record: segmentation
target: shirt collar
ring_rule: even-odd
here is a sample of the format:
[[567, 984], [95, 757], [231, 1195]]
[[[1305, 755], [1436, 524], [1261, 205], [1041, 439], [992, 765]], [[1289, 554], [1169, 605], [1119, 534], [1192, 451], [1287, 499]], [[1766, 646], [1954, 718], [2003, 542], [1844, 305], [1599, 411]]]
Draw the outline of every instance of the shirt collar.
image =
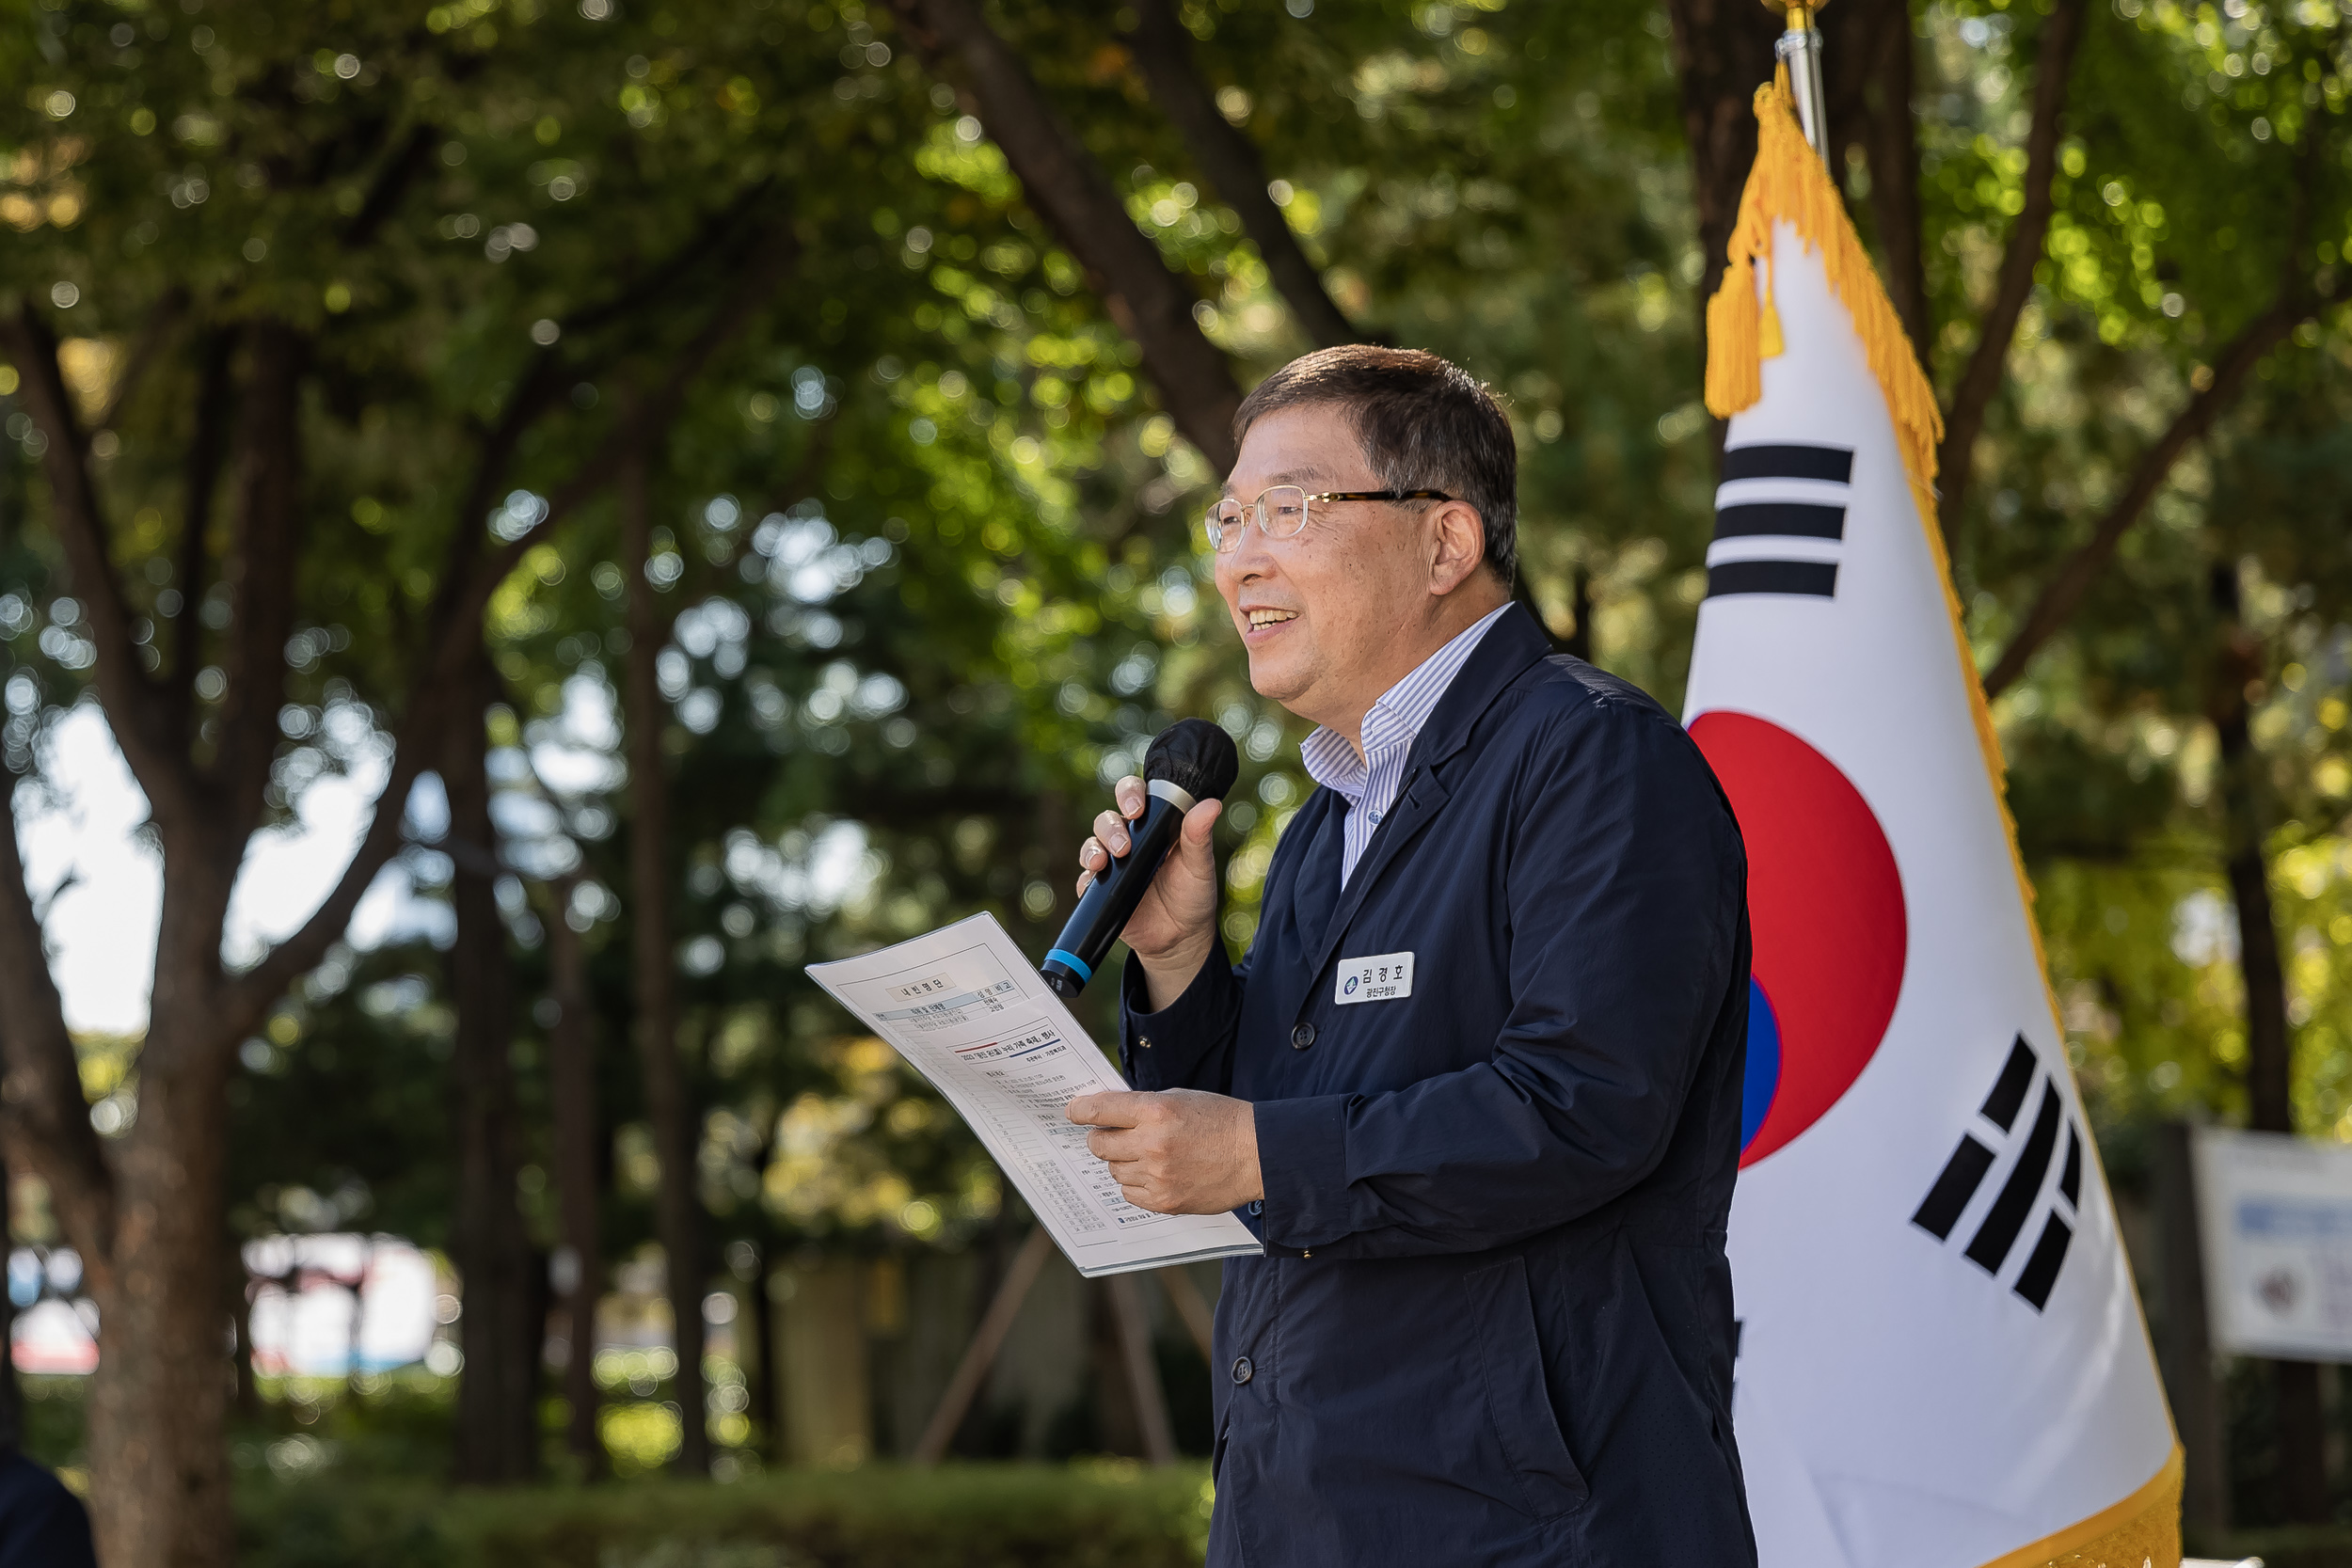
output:
[[1510, 608], [1507, 602], [1463, 630], [1375, 700], [1360, 726], [1366, 756], [1360, 758], [1343, 735], [1321, 725], [1301, 743], [1301, 758], [1305, 770], [1317, 784], [1334, 789], [1353, 802], [1361, 797], [1370, 773], [1366, 759], [1413, 743], [1455, 675], [1497, 619]]

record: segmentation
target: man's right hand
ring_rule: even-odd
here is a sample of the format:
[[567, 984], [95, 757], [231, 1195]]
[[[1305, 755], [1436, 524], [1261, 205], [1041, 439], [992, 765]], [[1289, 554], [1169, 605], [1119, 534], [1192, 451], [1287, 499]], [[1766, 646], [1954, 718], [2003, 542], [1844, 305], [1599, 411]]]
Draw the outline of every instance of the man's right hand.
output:
[[[1221, 800], [1200, 801], [1185, 815], [1179, 838], [1120, 934], [1144, 968], [1152, 1011], [1170, 1006], [1200, 971], [1215, 943], [1219, 885], [1211, 843], [1213, 827], [1221, 810]], [[1079, 856], [1083, 871], [1075, 887], [1081, 896], [1099, 874], [1132, 849], [1128, 823], [1144, 816], [1150, 797], [1140, 777], [1120, 778], [1114, 791], [1118, 810], [1100, 813]]]

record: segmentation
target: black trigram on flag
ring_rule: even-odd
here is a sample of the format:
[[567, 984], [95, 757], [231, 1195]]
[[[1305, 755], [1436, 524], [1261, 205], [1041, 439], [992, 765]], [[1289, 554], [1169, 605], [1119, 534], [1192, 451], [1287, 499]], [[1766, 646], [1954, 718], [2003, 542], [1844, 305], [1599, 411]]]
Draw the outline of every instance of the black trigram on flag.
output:
[[1756, 593], [1833, 597], [1837, 575], [1837, 547], [1842, 542], [1853, 453], [1851, 450], [1820, 445], [1756, 444], [1727, 449], [1724, 456], [1713, 542], [1708, 555], [1708, 597]]
[[[2070, 1245], [2079, 1198], [2084, 1156], [2082, 1136], [2053, 1077], [2040, 1071], [2037, 1057], [2020, 1034], [1979, 1115], [1999, 1133], [1993, 1144], [2015, 1147], [2015, 1156], [1965, 1246], [1967, 1259], [1998, 1278], [2035, 1213], [2054, 1161], [2063, 1161], [2040, 1232], [2011, 1285], [2016, 1294], [2038, 1311], [2044, 1308]], [[1965, 1133], [1911, 1221], [1940, 1241], [1947, 1241], [2002, 1157], [1995, 1148], [1971, 1132]], [[2020, 1140], [2012, 1135], [2037, 1078], [2042, 1089], [2032, 1119]]]

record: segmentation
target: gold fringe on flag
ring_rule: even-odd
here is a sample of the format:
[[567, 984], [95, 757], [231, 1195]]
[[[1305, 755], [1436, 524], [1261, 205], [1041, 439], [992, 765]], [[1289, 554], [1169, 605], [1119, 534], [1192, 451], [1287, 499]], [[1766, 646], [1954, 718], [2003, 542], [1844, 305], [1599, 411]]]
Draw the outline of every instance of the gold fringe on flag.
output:
[[1996, 1560], [1985, 1568], [2172, 1568], [2181, 1561], [2179, 1521], [2184, 1471], [2184, 1452], [2176, 1446], [2164, 1468], [2138, 1492], [2073, 1528]]
[[[1759, 149], [1729, 238], [1726, 273], [1707, 309], [1708, 353], [1704, 398], [1711, 414], [1727, 419], [1761, 399], [1761, 362], [1784, 352], [1783, 326], [1770, 292], [1774, 223], [1790, 223], [1807, 250], [1820, 252], [1829, 283], [1848, 311], [1894, 423], [1918, 517], [1947, 600], [1979, 743], [2000, 811], [2037, 959], [2047, 990], [2048, 966], [2032, 910], [2034, 899], [2005, 799], [2006, 763], [1978, 673], [1937, 518], [1934, 485], [1943, 423], [1931, 387], [1819, 155], [1804, 138], [1784, 64], [1773, 83], [1756, 91]], [[2181, 1560], [2179, 1528], [2183, 1455], [2177, 1444], [2165, 1466], [2137, 1492], [2090, 1518], [2001, 1559], [1985, 1568], [2170, 1568]]]

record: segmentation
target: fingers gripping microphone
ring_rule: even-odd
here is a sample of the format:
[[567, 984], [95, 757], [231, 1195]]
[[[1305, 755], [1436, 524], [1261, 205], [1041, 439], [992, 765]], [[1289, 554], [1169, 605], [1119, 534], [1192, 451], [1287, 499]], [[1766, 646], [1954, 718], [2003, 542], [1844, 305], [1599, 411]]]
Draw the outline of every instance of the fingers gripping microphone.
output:
[[1129, 825], [1130, 853], [1117, 859], [1090, 884], [1040, 970], [1057, 994], [1074, 999], [1103, 962], [1177, 840], [1184, 816], [1200, 800], [1223, 798], [1239, 774], [1234, 742], [1221, 727], [1204, 720], [1187, 719], [1161, 732], [1151, 744], [1143, 768], [1148, 790], [1146, 813]]

